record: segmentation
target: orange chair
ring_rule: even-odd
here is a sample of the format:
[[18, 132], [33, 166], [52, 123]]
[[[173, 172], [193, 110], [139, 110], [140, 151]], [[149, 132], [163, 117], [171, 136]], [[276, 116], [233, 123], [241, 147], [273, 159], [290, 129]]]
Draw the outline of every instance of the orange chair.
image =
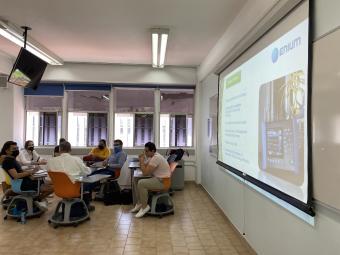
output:
[[[176, 168], [178, 164], [178, 162], [171, 162], [170, 165], [169, 163], [170, 167], [171, 174], [169, 178], [163, 178], [163, 182], [164, 188], [161, 190], [151, 190], [150, 193], [151, 198], [151, 202], [150, 206], [151, 208], [148, 214], [157, 216], [161, 218], [163, 215], [170, 214], [174, 214], [174, 204], [169, 193], [169, 192], [171, 185], [171, 177]], [[165, 206], [164, 210], [160, 211], [157, 210], [157, 205], [161, 204]]]
[[[58, 204], [53, 214], [50, 218], [48, 222], [53, 223], [55, 228], [59, 225], [70, 225], [77, 226], [79, 223], [90, 219], [88, 210], [86, 205], [84, 201], [79, 197], [81, 196], [80, 189], [80, 182], [73, 183], [69, 178], [66, 173], [62, 172], [52, 172], [48, 172], [54, 187], [54, 191], [56, 195], [62, 199]], [[72, 207], [77, 209], [80, 211], [78, 216], [72, 216], [71, 213]]]

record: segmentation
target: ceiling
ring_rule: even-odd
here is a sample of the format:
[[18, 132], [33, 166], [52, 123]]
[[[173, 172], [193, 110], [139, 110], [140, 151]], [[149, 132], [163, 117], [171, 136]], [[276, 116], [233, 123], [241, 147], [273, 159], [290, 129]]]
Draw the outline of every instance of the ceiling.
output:
[[[243, 6], [247, 0], [95, 0], [24, 0], [0, 0], [0, 17], [19, 26], [26, 25], [31, 27], [30, 36], [67, 62], [115, 63], [124, 64], [151, 64], [151, 42], [150, 27], [166, 27], [170, 29], [167, 54], [165, 64], [180, 66], [198, 66], [216, 43], [222, 35]], [[19, 52], [19, 48], [1, 36], [0, 41], [0, 50], [14, 58]]]

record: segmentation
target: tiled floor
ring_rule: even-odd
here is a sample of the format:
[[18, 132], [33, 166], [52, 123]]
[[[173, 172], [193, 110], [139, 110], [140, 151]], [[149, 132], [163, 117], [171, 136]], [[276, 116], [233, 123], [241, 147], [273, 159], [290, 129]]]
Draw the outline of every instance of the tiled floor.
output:
[[39, 219], [31, 219], [24, 225], [10, 219], [6, 221], [2, 220], [3, 212], [1, 208], [0, 231], [0, 254], [23, 254], [33, 255], [42, 254], [46, 255], [63, 254], [77, 254], [81, 255], [94, 254], [98, 255], [105, 254], [165, 254], [212, 254], [245, 255], [252, 254], [232, 227], [201, 187], [194, 184], [186, 184], [185, 189], [176, 193], [173, 197], [175, 205], [175, 215], [166, 216], [161, 219], [149, 216], [141, 219], [136, 219], [128, 211], [131, 206], [105, 206], [95, 201], [96, 210], [91, 215], [91, 220], [76, 227], [61, 227], [55, 229], [48, 225], [47, 220], [52, 208]]

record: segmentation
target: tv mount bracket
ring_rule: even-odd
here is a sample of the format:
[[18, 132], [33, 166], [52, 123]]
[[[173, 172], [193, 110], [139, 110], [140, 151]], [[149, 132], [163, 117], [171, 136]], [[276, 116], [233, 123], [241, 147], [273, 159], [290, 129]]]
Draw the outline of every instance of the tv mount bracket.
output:
[[27, 36], [27, 32], [30, 30], [32, 30], [30, 27], [26, 26], [21, 26], [22, 29], [24, 29], [23, 35], [24, 39], [24, 48], [26, 49]]

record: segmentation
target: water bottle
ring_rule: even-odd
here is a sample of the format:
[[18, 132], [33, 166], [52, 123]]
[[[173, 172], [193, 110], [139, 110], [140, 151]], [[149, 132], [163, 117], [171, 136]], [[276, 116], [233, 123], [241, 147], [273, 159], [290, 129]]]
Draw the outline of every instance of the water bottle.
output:
[[26, 224], [26, 212], [25, 211], [21, 211], [21, 224]]

